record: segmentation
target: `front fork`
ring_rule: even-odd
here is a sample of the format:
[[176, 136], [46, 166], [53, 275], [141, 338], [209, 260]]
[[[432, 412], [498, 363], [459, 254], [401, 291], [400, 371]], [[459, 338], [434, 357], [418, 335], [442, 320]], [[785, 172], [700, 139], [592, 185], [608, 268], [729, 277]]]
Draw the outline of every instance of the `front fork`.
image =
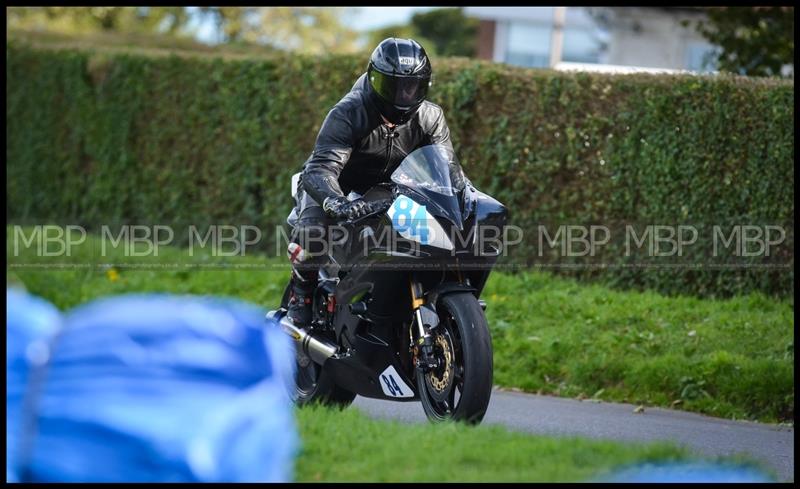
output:
[[[438, 326], [439, 319], [434, 307], [425, 303], [422, 285], [412, 277], [410, 281], [412, 309], [414, 318], [409, 329], [410, 345], [414, 360], [414, 366], [426, 372], [439, 367], [440, 360], [434, 355], [432, 330]], [[416, 340], [413, 336], [416, 331]]]

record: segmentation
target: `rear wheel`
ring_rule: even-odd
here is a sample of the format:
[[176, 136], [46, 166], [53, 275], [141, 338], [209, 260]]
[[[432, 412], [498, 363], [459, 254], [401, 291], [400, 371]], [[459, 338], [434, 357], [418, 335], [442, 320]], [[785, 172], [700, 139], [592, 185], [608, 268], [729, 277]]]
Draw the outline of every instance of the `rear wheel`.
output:
[[[295, 380], [294, 391], [290, 393], [290, 397], [298, 406], [302, 406], [316, 403], [343, 408], [352, 403], [357, 394], [337, 386], [324, 370], [322, 366], [314, 362], [298, 348], [295, 348]], [[281, 304], [281, 308], [287, 308], [291, 291], [291, 283], [285, 290]]]
[[301, 406], [318, 403], [324, 405], [344, 408], [350, 405], [356, 397], [356, 394], [340, 387], [334, 383], [321, 366], [315, 363], [309, 359], [307, 364], [304, 368], [298, 362], [295, 380], [295, 391], [293, 399], [297, 405]]
[[417, 385], [424, 411], [431, 421], [453, 420], [476, 424], [482, 420], [488, 407], [492, 388], [493, 366], [491, 339], [486, 318], [475, 296], [468, 292], [444, 295], [437, 306], [440, 324], [434, 331], [434, 354], [439, 359], [440, 367], [426, 373], [417, 370]]

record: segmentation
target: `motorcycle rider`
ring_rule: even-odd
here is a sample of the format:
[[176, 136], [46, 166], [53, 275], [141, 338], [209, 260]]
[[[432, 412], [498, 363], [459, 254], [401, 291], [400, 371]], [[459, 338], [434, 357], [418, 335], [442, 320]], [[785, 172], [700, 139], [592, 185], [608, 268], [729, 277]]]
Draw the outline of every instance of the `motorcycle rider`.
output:
[[[328, 113], [318, 134], [313, 152], [304, 164], [296, 196], [296, 205], [288, 220], [293, 229], [287, 254], [292, 266], [292, 287], [287, 316], [298, 326], [307, 326], [312, 318], [311, 304], [320, 266], [325, 263], [324, 241], [328, 236], [327, 228], [340, 220], [360, 218], [371, 211], [367, 202], [360, 198], [350, 201], [344, 196], [351, 191], [361, 194], [377, 183], [390, 181], [390, 176], [404, 158], [417, 148], [432, 144], [444, 144], [452, 148], [449, 130], [441, 107], [426, 100], [432, 74], [431, 63], [423, 47], [412, 39], [387, 38], [375, 48], [370, 58], [367, 71], [358, 78], [350, 91]], [[461, 190], [467, 180], [459, 166], [451, 172], [454, 187]]]

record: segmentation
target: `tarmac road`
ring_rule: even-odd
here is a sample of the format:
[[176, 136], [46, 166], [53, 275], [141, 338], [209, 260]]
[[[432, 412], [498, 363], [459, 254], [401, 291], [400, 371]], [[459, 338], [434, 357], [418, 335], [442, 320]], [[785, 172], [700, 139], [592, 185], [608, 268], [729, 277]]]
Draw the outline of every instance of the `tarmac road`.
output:
[[[501, 424], [513, 430], [545, 435], [576, 436], [623, 441], [671, 441], [704, 455], [717, 456], [743, 452], [772, 466], [782, 481], [794, 481], [794, 448], [793, 427], [722, 419], [676, 410], [657, 408], [645, 408], [644, 412], [634, 413], [636, 405], [572, 399], [521, 393], [495, 389], [483, 424]], [[420, 402], [395, 402], [365, 398], [358, 396], [352, 405], [373, 417], [393, 419], [408, 422], [427, 422]]]

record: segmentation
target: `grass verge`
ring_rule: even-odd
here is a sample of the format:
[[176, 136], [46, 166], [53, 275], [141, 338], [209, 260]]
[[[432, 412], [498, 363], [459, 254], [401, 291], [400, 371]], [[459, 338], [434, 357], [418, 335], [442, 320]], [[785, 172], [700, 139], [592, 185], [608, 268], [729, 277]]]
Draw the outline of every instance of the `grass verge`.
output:
[[625, 444], [576, 438], [553, 438], [510, 432], [502, 427], [485, 425], [473, 427], [453, 423], [435, 424], [410, 424], [372, 419], [352, 408], [341, 411], [311, 406], [297, 410], [297, 418], [303, 447], [295, 465], [296, 481], [355, 482], [359, 481], [393, 482], [448, 481], [483, 482], [548, 481], [552, 482], [596, 480], [615, 468], [631, 464], [688, 460], [689, 453], [670, 444]]

